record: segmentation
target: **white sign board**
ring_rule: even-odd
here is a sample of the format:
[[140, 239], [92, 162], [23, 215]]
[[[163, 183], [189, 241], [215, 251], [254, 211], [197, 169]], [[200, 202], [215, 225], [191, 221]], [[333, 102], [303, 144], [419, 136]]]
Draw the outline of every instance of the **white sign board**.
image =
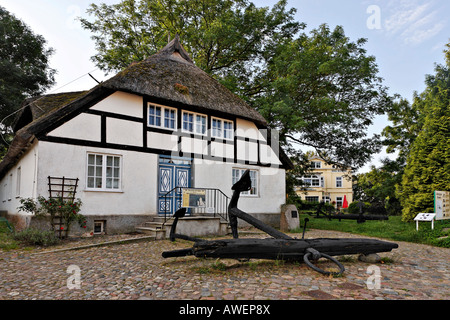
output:
[[434, 229], [434, 220], [436, 216], [436, 214], [434, 213], [419, 213], [414, 219], [416, 222], [416, 230], [418, 230], [418, 225], [419, 221], [426, 221], [431, 222], [432, 229]]

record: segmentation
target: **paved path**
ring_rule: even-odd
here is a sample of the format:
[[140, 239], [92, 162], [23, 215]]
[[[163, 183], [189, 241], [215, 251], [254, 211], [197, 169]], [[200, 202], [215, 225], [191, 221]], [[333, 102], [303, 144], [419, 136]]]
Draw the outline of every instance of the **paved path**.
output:
[[[55, 249], [24, 251], [0, 252], [0, 300], [45, 299], [151, 299], [160, 300], [183, 299], [223, 299], [227, 300], [244, 299], [280, 300], [295, 299], [305, 300], [318, 299], [375, 299], [379, 300], [394, 299], [448, 300], [450, 296], [450, 281], [449, 277], [450, 249], [400, 242], [398, 248], [389, 253], [381, 253], [381, 257], [390, 257], [394, 262], [390, 264], [378, 264], [381, 278], [380, 289], [369, 289], [366, 282], [371, 275], [367, 273], [370, 264], [357, 261], [356, 256], [343, 263], [346, 269], [344, 275], [338, 278], [326, 277], [310, 269], [304, 264], [259, 260], [240, 262], [233, 260], [216, 260], [185, 257], [162, 259], [161, 251], [190, 247], [192, 243], [179, 240], [175, 242], [143, 240], [139, 242], [41, 254], [35, 253]], [[306, 233], [306, 238], [329, 237], [363, 237], [337, 232], [312, 230]], [[71, 264], [80, 271], [81, 277], [80, 289], [69, 289], [66, 282], [76, 274], [67, 272]], [[99, 239], [91, 239], [58, 246], [60, 248], [91, 243]], [[119, 238], [111, 236], [108, 241]]]

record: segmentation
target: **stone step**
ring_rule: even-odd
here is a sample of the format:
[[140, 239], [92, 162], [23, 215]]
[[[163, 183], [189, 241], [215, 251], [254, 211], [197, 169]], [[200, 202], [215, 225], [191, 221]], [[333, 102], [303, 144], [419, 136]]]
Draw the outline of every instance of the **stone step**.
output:
[[160, 240], [165, 239], [165, 229], [143, 226], [141, 227], [136, 227], [136, 231], [140, 233], [141, 233], [156, 237], [155, 238], [155, 240]]
[[167, 218], [165, 219], [164, 216], [155, 216], [157, 215], [153, 216], [151, 221], [153, 222], [157, 222], [164, 223], [165, 220], [167, 221], [172, 220], [169, 216], [165, 217]]
[[[211, 226], [207, 221], [217, 221], [215, 223], [220, 223], [217, 232], [219, 234], [227, 234], [231, 232], [228, 222], [222, 220], [218, 217], [206, 216], [187, 216], [180, 219], [178, 223], [178, 229], [184, 225], [184, 232], [188, 233], [193, 231], [195, 233], [191, 236], [197, 236], [196, 232], [203, 234], [204, 230], [210, 230]], [[149, 221], [147, 221], [136, 227], [136, 231], [140, 233], [144, 233], [148, 235], [154, 235], [157, 240], [168, 238], [170, 233], [171, 227], [175, 219], [169, 218], [166, 219], [162, 216], [153, 215], [155, 216], [149, 217]], [[206, 222], [208, 223], [203, 227], [199, 227], [198, 224], [203, 224]], [[188, 227], [186, 230], [186, 224], [192, 224], [192, 228]], [[183, 231], [176, 230], [182, 233]], [[198, 230], [194, 231], [196, 227]]]
[[157, 229], [163, 229], [164, 225], [162, 222], [148, 221], [149, 222], [145, 222], [142, 226], [143, 227], [147, 227]]

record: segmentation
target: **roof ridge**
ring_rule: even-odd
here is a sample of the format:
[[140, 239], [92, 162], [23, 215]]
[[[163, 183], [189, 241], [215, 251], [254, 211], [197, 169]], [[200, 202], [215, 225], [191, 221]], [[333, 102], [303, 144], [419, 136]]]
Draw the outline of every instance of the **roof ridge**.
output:
[[180, 38], [177, 32], [173, 40], [169, 42], [166, 46], [156, 53], [156, 55], [160, 55], [169, 56], [176, 52], [176, 53], [180, 54], [181, 57], [189, 63], [194, 64], [193, 61], [186, 50], [185, 50], [180, 41]]

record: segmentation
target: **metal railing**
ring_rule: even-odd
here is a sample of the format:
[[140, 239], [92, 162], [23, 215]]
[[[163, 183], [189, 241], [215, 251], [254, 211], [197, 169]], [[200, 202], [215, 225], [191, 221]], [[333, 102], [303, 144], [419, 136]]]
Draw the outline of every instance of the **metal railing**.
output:
[[[226, 195], [219, 189], [215, 188], [193, 188], [179, 187], [175, 187], [163, 196], [166, 205], [171, 197], [172, 199], [171, 203], [182, 203], [183, 199], [183, 190], [195, 190], [200, 191], [204, 190], [205, 192], [204, 202], [199, 206], [191, 206], [187, 207], [189, 210], [187, 214], [191, 216], [208, 216], [219, 217], [224, 220], [228, 222], [228, 206], [230, 198]], [[164, 206], [164, 223], [171, 217], [172, 213], [167, 211], [167, 206]], [[182, 205], [175, 209], [175, 210], [179, 209]]]

